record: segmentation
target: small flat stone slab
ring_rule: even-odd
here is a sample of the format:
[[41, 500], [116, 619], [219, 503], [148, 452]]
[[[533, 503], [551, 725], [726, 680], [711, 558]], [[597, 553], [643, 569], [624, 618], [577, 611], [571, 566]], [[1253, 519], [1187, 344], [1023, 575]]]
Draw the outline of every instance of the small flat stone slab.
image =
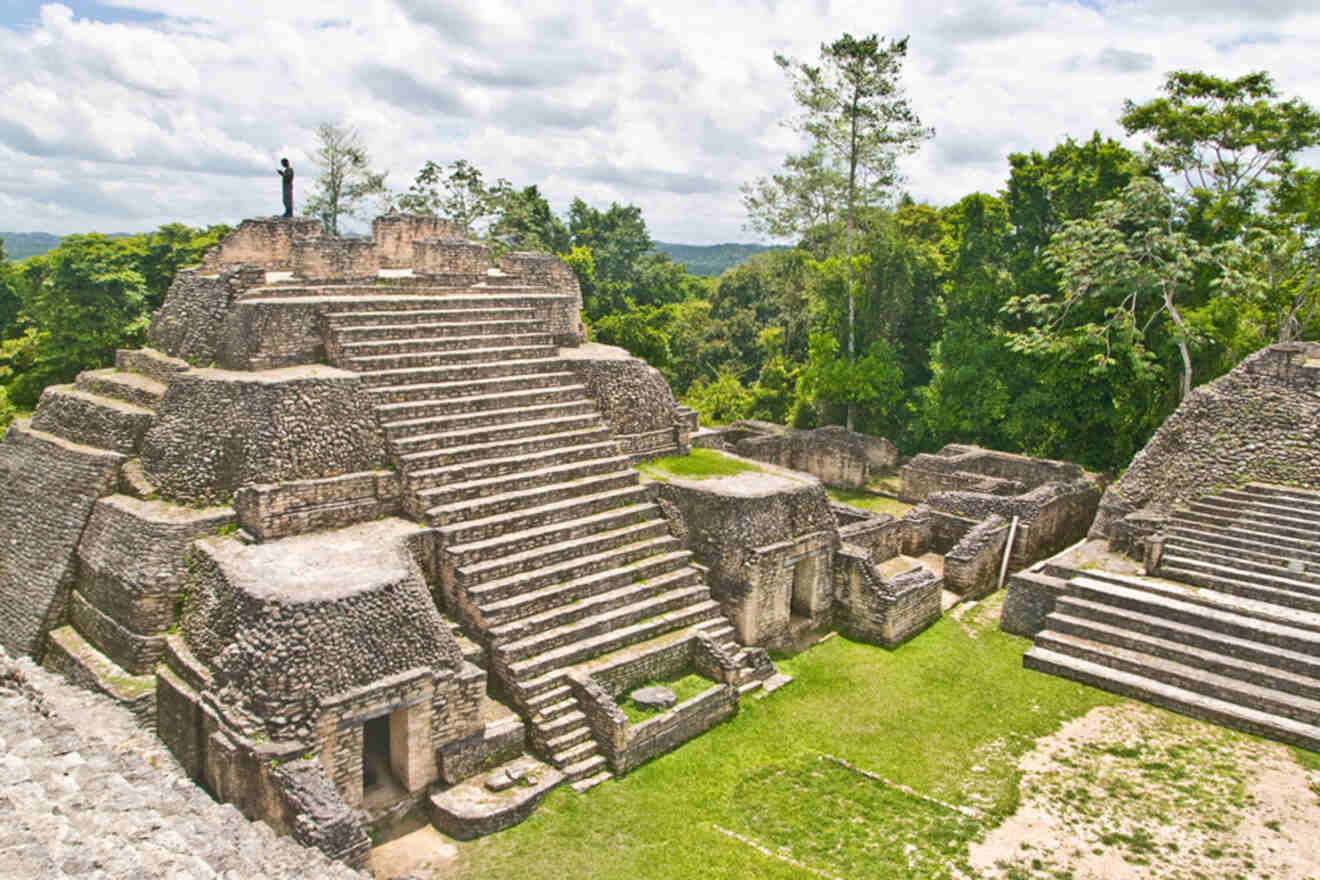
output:
[[657, 685], [640, 688], [631, 692], [629, 697], [637, 706], [647, 709], [662, 710], [671, 708], [677, 704], [677, 698], [674, 692], [669, 688]]
[[487, 789], [493, 792], [500, 792], [512, 787], [525, 777], [527, 773], [519, 766], [507, 766], [486, 777], [484, 784]]

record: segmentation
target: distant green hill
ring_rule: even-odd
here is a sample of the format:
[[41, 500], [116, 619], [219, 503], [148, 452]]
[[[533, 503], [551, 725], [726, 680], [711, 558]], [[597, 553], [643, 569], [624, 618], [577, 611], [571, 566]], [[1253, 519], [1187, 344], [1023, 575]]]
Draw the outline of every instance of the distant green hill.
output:
[[28, 233], [0, 232], [0, 239], [3, 239], [4, 248], [10, 260], [16, 261], [32, 256], [43, 254], [55, 248], [60, 242], [61, 236], [40, 232]]
[[727, 269], [742, 263], [755, 254], [775, 250], [785, 249], [785, 246], [728, 243], [706, 246], [689, 245], [655, 241], [654, 246], [657, 251], [667, 254], [675, 261], [684, 264], [691, 275], [717, 276]]

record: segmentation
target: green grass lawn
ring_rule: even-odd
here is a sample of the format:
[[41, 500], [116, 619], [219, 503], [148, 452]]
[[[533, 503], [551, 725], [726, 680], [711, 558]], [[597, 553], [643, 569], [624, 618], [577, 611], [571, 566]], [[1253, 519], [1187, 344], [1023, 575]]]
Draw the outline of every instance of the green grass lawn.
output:
[[842, 488], [827, 488], [827, 493], [835, 501], [872, 512], [889, 514], [898, 518], [914, 506], [889, 497], [877, 495], [864, 491]]
[[715, 450], [697, 447], [689, 455], [664, 457], [648, 461], [637, 465], [637, 470], [644, 476], [653, 479], [664, 479], [670, 475], [693, 479], [700, 479], [709, 477], [734, 475], [743, 472], [759, 472], [763, 469], [747, 461], [734, 458]]
[[[500, 834], [460, 846], [463, 875], [545, 878], [805, 877], [804, 869], [754, 848], [747, 840], [830, 876], [925, 878], [944, 876], [966, 856], [968, 843], [1015, 811], [1018, 801], [1018, 757], [1063, 721], [1117, 698], [1070, 682], [1021, 669], [1021, 656], [1030, 643], [998, 632], [987, 617], [967, 626], [947, 617], [899, 649], [886, 650], [836, 637], [778, 665], [796, 681], [764, 699], [744, 698], [740, 715], [671, 753], [581, 796], [564, 789], [553, 792], [528, 822]], [[863, 769], [926, 796], [920, 798], [858, 772]], [[976, 808], [972, 818], [946, 804]], [[847, 769], [826, 755], [844, 759], [857, 769]]]

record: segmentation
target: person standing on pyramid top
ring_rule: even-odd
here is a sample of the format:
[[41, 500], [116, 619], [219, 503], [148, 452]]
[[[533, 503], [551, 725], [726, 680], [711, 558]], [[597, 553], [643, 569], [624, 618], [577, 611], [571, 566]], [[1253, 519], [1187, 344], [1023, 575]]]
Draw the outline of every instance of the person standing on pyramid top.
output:
[[281, 158], [281, 168], [277, 169], [277, 173], [282, 177], [282, 189], [284, 209], [283, 217], [288, 218], [293, 217], [293, 192], [294, 170], [287, 158]]

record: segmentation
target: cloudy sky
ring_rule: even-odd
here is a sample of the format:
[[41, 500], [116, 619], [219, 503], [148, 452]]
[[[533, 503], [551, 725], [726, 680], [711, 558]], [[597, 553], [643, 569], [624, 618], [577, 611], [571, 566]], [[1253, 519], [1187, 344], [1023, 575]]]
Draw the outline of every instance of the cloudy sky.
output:
[[1150, 99], [1169, 70], [1192, 67], [1228, 76], [1266, 68], [1284, 93], [1320, 106], [1320, 5], [1313, 0], [746, 0], [515, 2], [508, 0], [104, 0], [100, 2], [0, 0], [0, 229], [19, 231], [144, 231], [173, 220], [198, 225], [280, 212], [277, 159], [290, 156], [304, 191], [313, 178], [314, 128], [323, 120], [353, 126], [394, 189], [405, 189], [423, 162], [467, 158], [491, 177], [538, 185], [559, 211], [576, 195], [603, 208], [613, 201], [640, 205], [654, 238], [698, 244], [748, 240], [738, 187], [775, 170], [800, 141], [780, 124], [794, 108], [774, 53], [810, 59], [841, 33], [911, 36], [904, 81], [913, 107], [937, 135], [904, 165], [912, 195], [943, 205], [975, 190], [995, 192], [1004, 183], [1010, 151], [1047, 150], [1066, 135], [1122, 134], [1115, 122], [1124, 98]]

